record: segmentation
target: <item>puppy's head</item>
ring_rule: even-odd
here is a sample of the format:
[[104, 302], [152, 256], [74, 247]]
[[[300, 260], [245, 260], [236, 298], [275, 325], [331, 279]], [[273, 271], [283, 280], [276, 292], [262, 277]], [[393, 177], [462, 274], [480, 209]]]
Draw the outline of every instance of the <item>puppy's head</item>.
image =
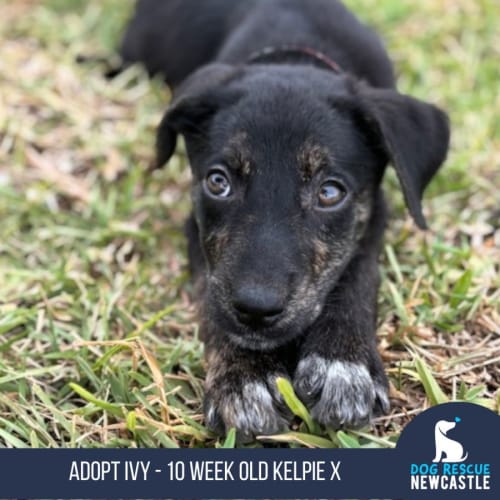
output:
[[409, 210], [419, 226], [426, 227], [420, 201], [424, 189], [445, 158], [449, 136], [446, 116], [435, 107], [389, 90], [374, 89], [354, 82], [347, 77], [319, 69], [276, 65], [238, 67], [216, 64], [200, 69], [181, 88], [163, 119], [158, 132], [158, 164], [164, 164], [174, 151], [177, 133], [184, 135], [193, 173], [193, 193], [194, 213], [207, 266], [205, 312], [216, 325], [241, 346], [258, 349], [270, 349], [285, 343], [305, 330], [320, 314], [328, 293], [356, 252], [369, 224], [380, 181], [387, 163], [392, 162], [396, 169]]
[[443, 420], [440, 420], [436, 425], [436, 430], [440, 432], [442, 434], [446, 435], [448, 431], [456, 427], [456, 422]]

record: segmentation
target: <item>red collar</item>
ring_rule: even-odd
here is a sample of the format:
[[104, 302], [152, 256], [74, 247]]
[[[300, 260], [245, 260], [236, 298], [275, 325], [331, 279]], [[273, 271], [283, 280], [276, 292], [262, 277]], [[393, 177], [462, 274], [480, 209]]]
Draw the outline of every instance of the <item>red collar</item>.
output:
[[336, 73], [340, 73], [341, 69], [339, 65], [325, 54], [315, 49], [308, 47], [297, 46], [297, 45], [286, 44], [279, 46], [270, 46], [252, 53], [247, 60], [248, 63], [274, 62], [279, 63], [284, 63], [288, 57], [298, 57], [304, 58], [304, 56], [323, 67]]

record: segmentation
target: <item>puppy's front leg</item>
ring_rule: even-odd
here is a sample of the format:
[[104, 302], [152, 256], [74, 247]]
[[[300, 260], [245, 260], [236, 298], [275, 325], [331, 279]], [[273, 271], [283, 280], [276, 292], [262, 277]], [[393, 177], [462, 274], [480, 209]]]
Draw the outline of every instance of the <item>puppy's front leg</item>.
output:
[[277, 433], [287, 429], [291, 416], [277, 389], [276, 377], [289, 377], [287, 368], [282, 362], [283, 352], [262, 352], [243, 349], [233, 344], [220, 334], [216, 334], [207, 339], [206, 348], [207, 370], [204, 409], [207, 425], [211, 429], [220, 434], [226, 433], [231, 428], [236, 428], [238, 442], [246, 442], [261, 434], [266, 435]]
[[340, 281], [328, 297], [322, 314], [306, 334], [300, 352], [300, 359], [294, 375], [294, 386], [298, 395], [311, 410], [313, 417], [322, 424], [335, 428], [345, 427], [361, 427], [367, 424], [374, 415], [387, 412], [389, 408], [387, 379], [376, 346], [376, 298], [379, 281], [376, 257], [376, 252], [372, 252], [354, 257]]
[[[291, 417], [276, 387], [276, 377], [290, 378], [290, 367], [284, 364], [293, 362], [287, 348], [266, 352], [254, 351], [241, 348], [228, 339], [209, 319], [202, 314], [201, 332], [205, 342], [205, 355], [207, 362], [207, 372], [205, 386], [204, 410], [207, 426], [219, 434], [224, 434], [231, 428], [236, 428], [238, 442], [246, 442], [261, 434], [272, 434], [285, 430]], [[206, 264], [200, 247], [198, 227], [192, 216], [185, 227], [189, 242], [190, 267], [196, 284], [196, 290], [199, 300], [204, 303]]]

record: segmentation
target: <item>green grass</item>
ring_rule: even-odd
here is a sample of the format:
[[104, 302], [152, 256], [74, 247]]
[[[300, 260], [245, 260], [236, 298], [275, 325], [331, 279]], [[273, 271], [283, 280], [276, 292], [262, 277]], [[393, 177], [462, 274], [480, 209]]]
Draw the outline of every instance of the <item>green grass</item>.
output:
[[[0, 0], [0, 221], [0, 446], [15, 447], [234, 447], [234, 434], [219, 440], [205, 429], [200, 408], [204, 376], [203, 351], [198, 335], [190, 292], [182, 224], [189, 210], [189, 172], [181, 152], [165, 169], [151, 174], [145, 172], [152, 160], [155, 128], [169, 100], [168, 90], [158, 81], [150, 82], [139, 68], [132, 68], [111, 82], [104, 80], [100, 64], [75, 64], [78, 54], [111, 54], [133, 3], [116, 0], [66, 2], [59, 0], [41, 2]], [[452, 150], [446, 165], [428, 190], [424, 206], [432, 230], [425, 234], [417, 230], [405, 212], [396, 179], [391, 171], [386, 181], [393, 209], [382, 262], [383, 276], [379, 324], [380, 349], [391, 380], [392, 413], [362, 432], [335, 432], [317, 427], [286, 385], [282, 387], [299, 418], [289, 433], [269, 439], [289, 446], [352, 447], [393, 446], [406, 422], [431, 404], [454, 399], [474, 401], [498, 411], [500, 378], [500, 240], [498, 194], [500, 174], [498, 68], [500, 40], [495, 28], [496, 0], [401, 0], [348, 0], [348, 4], [383, 35], [398, 69], [400, 90], [439, 104], [449, 111], [453, 129]]]

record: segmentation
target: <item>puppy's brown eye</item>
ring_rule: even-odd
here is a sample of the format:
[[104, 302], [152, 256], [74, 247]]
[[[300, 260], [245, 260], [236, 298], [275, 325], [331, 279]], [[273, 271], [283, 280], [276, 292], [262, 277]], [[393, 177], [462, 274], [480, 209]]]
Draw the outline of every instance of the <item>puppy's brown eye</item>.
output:
[[231, 185], [229, 181], [228, 177], [225, 172], [219, 169], [212, 169], [208, 174], [205, 181], [205, 186], [209, 193], [214, 196], [221, 198], [227, 198], [231, 193]]
[[329, 208], [333, 207], [341, 202], [346, 196], [346, 191], [344, 187], [339, 182], [335, 181], [327, 181], [321, 185], [318, 196], [319, 200], [319, 206], [322, 208]]

